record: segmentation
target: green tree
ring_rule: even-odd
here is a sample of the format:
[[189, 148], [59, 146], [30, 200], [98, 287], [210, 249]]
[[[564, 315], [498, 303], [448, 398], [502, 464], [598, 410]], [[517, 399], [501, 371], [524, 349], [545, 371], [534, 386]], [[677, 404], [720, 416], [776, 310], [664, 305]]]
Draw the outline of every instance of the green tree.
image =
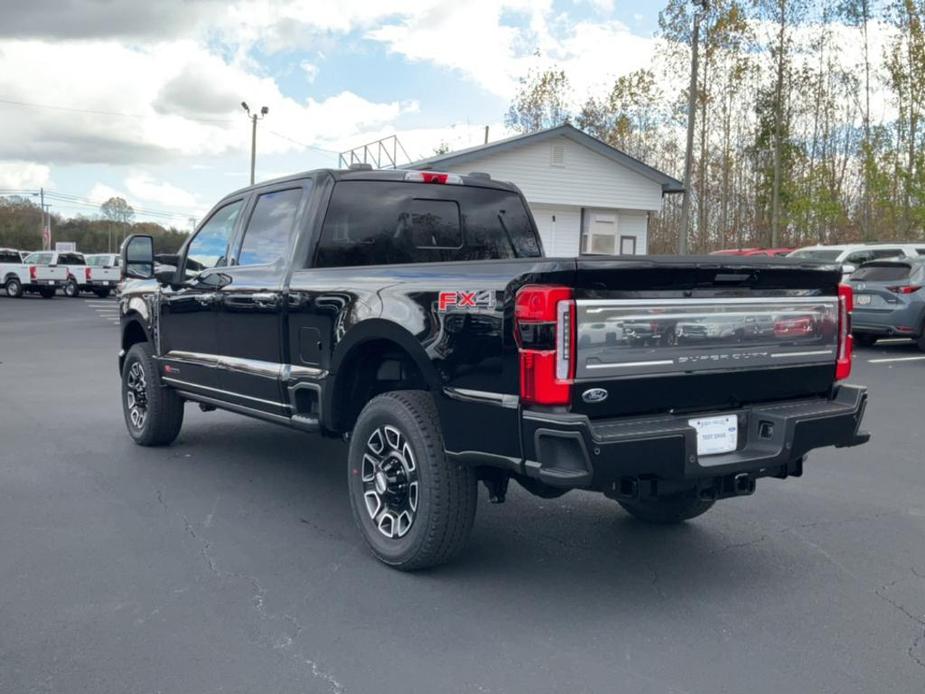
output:
[[[121, 233], [121, 239], [119, 239], [119, 244], [125, 238], [127, 229], [134, 217], [134, 209], [122, 197], [111, 197], [100, 206], [100, 210], [103, 216], [112, 223], [117, 226]], [[110, 240], [109, 251], [112, 252], [112, 245]]]
[[505, 122], [507, 126], [521, 133], [528, 133], [568, 123], [571, 118], [568, 104], [571, 98], [571, 87], [565, 72], [559, 68], [542, 71], [531, 71], [519, 81], [520, 86], [506, 115]]

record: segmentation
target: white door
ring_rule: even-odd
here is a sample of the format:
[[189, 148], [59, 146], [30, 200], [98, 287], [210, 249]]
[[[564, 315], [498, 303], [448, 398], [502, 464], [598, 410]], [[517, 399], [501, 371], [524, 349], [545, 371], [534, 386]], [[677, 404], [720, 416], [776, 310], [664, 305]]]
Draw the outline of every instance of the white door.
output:
[[579, 254], [581, 216], [580, 209], [558, 208], [535, 205], [531, 207], [543, 245], [546, 257], [575, 257]]

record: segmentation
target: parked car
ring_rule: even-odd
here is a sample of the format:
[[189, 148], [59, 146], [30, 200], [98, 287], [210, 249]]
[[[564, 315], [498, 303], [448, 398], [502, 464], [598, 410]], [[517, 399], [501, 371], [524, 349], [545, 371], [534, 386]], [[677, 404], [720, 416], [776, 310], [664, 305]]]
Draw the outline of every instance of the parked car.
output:
[[855, 312], [852, 325], [852, 331], [857, 344], [871, 347], [878, 339], [888, 337], [907, 337], [915, 340], [921, 350], [925, 351], [925, 272], [925, 257], [888, 261], [876, 261], [865, 264], [853, 274], [850, 281], [855, 293]]
[[786, 256], [795, 250], [792, 248], [775, 248], [771, 249], [765, 248], [742, 248], [740, 249], [730, 249], [714, 251], [709, 255], [756, 256]]
[[[180, 432], [186, 400], [349, 441], [347, 487], [356, 524], [375, 556], [390, 566], [407, 570], [440, 564], [460, 552], [472, 527], [480, 479], [494, 502], [503, 502], [511, 478], [538, 497], [553, 498], [577, 488], [602, 492], [642, 521], [673, 524], [704, 514], [718, 499], [754, 493], [756, 478], [799, 476], [811, 448], [860, 445], [870, 437], [859, 429], [866, 400], [866, 389], [844, 383], [851, 370], [851, 288], [840, 285], [841, 267], [791, 260], [783, 267], [752, 258], [544, 257], [537, 227], [518, 187], [486, 177], [420, 171], [320, 170], [244, 188], [222, 199], [181, 249], [175, 268], [155, 274], [152, 236], [131, 236], [122, 247], [124, 269], [139, 280], [126, 286], [120, 301], [122, 402], [127, 432], [139, 446], [169, 445]], [[729, 339], [685, 349], [665, 338], [679, 321], [704, 322], [733, 313], [773, 326], [773, 317], [795, 313], [818, 316], [820, 327], [811, 345], [769, 337], [759, 345]], [[622, 323], [624, 332], [647, 326], [650, 344], [644, 349], [606, 339], [606, 322]], [[191, 259], [204, 268], [191, 278], [185, 274]]]
[[925, 244], [898, 244], [871, 244], [821, 245], [804, 247], [790, 253], [789, 257], [817, 260], [842, 264], [844, 275], [849, 276], [859, 267], [865, 263], [874, 260], [893, 258], [914, 258], [925, 254]]
[[41, 251], [30, 254], [27, 258], [28, 264], [45, 265], [57, 265], [67, 268], [68, 275], [63, 288], [65, 295], [73, 298], [79, 296], [82, 291], [95, 293], [98, 297], [106, 297], [116, 287], [120, 280], [120, 271], [113, 267], [94, 267], [88, 264], [84, 255], [80, 253], [71, 251]]
[[64, 285], [67, 275], [67, 270], [62, 267], [56, 267], [37, 265], [28, 265], [23, 262], [21, 252], [17, 250], [0, 248], [0, 278], [4, 290], [8, 297], [19, 298], [25, 293], [38, 293], [44, 298], [51, 298], [55, 295], [56, 289]]

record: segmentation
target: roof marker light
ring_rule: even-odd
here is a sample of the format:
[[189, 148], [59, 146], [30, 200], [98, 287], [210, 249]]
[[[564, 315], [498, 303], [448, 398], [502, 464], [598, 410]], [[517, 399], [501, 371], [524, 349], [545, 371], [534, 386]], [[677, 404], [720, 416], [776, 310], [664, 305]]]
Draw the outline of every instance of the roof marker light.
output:
[[460, 185], [464, 182], [458, 174], [427, 171], [410, 171], [405, 174], [404, 181], [413, 182], [437, 184], [449, 184]]

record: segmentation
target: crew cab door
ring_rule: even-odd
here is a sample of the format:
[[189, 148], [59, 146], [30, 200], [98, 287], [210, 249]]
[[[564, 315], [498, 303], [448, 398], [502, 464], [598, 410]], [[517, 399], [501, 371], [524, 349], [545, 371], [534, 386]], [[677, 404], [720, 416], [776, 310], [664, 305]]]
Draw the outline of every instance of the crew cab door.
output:
[[284, 357], [283, 340], [285, 304], [284, 287], [302, 207], [311, 185], [310, 179], [259, 190], [249, 207], [242, 232], [234, 244], [231, 264], [223, 270], [224, 283], [218, 292], [220, 296], [216, 304], [218, 355], [225, 390], [234, 394], [228, 396], [237, 405], [282, 417], [289, 417], [289, 409], [281, 384]]
[[218, 393], [222, 386], [217, 367], [218, 346], [216, 304], [220, 297], [219, 291], [226, 282], [227, 261], [231, 242], [242, 215], [245, 199], [231, 200], [217, 209], [190, 240], [181, 256], [175, 284], [161, 289], [158, 296], [158, 351], [165, 364], [164, 379], [179, 388], [196, 386], [198, 390], [204, 388], [206, 394]]

